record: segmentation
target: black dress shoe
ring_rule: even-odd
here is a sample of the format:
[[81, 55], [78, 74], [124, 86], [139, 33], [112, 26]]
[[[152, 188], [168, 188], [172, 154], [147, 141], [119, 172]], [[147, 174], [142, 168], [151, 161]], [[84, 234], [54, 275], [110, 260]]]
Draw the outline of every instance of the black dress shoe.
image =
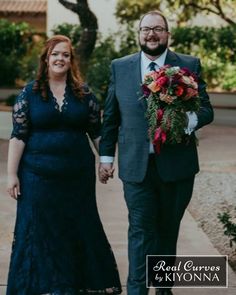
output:
[[169, 289], [156, 289], [156, 293], [154, 294], [159, 295], [173, 295], [172, 291]]

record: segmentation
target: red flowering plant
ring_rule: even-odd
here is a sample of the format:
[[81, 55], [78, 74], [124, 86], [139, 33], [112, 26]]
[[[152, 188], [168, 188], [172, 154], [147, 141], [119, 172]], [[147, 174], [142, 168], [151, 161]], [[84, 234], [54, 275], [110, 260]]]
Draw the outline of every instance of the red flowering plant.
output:
[[187, 125], [187, 118], [186, 111], [194, 112], [198, 112], [200, 107], [200, 99], [198, 91], [197, 77], [186, 68], [172, 67], [170, 65], [166, 65], [156, 71], [152, 71], [145, 76], [142, 86], [144, 95], [143, 97], [147, 99], [147, 117], [149, 125], [149, 135], [155, 149], [156, 153], [160, 154], [161, 144], [174, 144], [181, 143], [185, 134], [184, 130]]

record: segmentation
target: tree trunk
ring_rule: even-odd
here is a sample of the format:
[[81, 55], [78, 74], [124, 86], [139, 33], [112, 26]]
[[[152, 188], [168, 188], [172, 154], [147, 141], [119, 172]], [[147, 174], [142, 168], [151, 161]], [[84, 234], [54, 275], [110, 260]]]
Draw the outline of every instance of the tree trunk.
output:
[[97, 32], [98, 28], [97, 19], [94, 13], [90, 9], [87, 0], [77, 0], [75, 4], [65, 0], [58, 0], [64, 7], [72, 11], [78, 15], [80, 23], [82, 29], [82, 33], [80, 39], [77, 44], [75, 50], [76, 55], [79, 67], [82, 75], [85, 76], [88, 65], [89, 59], [95, 47], [97, 36]]

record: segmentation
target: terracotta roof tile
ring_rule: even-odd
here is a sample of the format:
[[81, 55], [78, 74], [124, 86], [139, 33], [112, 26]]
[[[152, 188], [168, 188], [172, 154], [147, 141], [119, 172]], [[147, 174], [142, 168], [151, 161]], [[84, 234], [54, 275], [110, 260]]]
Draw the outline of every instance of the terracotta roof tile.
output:
[[18, 14], [16, 15], [25, 14], [34, 14], [32, 15], [39, 14], [46, 14], [47, 6], [47, 1], [45, 0], [20, 0], [16, 1], [8, 0], [0, 0], [0, 13], [1, 15]]

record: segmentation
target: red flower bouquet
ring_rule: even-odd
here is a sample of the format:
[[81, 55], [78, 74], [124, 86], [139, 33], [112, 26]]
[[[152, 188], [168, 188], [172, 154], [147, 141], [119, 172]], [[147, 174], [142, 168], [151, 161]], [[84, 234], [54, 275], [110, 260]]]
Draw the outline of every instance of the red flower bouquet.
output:
[[200, 107], [200, 98], [198, 94], [198, 85], [196, 76], [187, 69], [178, 67], [171, 67], [170, 65], [166, 65], [158, 70], [150, 72], [145, 77], [144, 82], [142, 85], [144, 96], [147, 100], [148, 107], [147, 108], [147, 115], [149, 126], [149, 135], [156, 151], [159, 155], [162, 144], [174, 144], [181, 143], [185, 134], [184, 128], [187, 127], [187, 118], [186, 113], [187, 111], [198, 112]]

